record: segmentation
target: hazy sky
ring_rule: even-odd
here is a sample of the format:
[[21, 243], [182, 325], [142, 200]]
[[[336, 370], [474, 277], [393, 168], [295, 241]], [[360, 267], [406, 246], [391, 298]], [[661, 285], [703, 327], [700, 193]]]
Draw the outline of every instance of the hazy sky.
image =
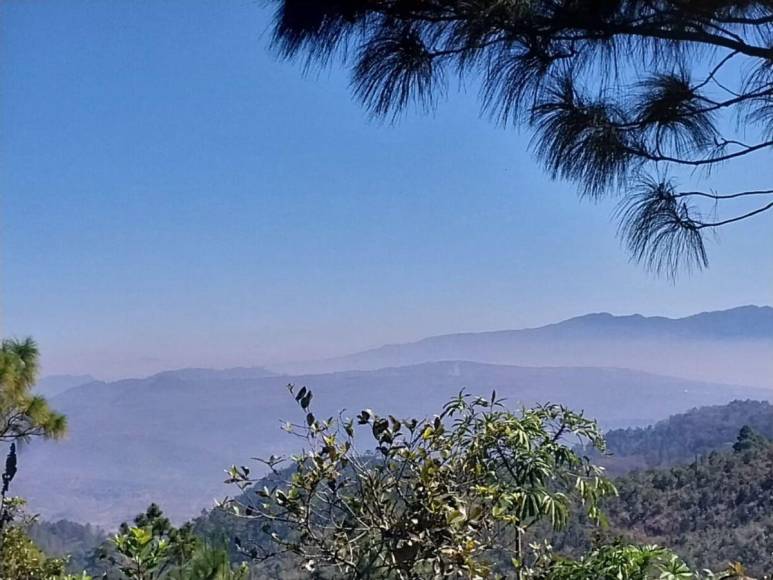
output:
[[[408, 114], [396, 127], [372, 121], [350, 97], [346, 75], [340, 70], [304, 78], [298, 65], [279, 61], [267, 50], [269, 10], [253, 0], [112, 0], [1, 0], [0, 5], [0, 189], [2, 193], [2, 284], [3, 334], [36, 336], [42, 347], [45, 373], [89, 372], [102, 377], [137, 375], [179, 366], [233, 366], [329, 355], [439, 333], [534, 326], [591, 311], [677, 315], [750, 303], [773, 303], [773, 230], [769, 216], [728, 229], [711, 246], [712, 270], [673, 283], [656, 279], [629, 263], [616, 238], [609, 205], [579, 203], [570, 184], [549, 181], [528, 152], [528, 135], [498, 128], [479, 115], [475, 86], [449, 96], [434, 116]], [[737, 190], [752, 178], [773, 178], [771, 160], [758, 158], [717, 178]]]

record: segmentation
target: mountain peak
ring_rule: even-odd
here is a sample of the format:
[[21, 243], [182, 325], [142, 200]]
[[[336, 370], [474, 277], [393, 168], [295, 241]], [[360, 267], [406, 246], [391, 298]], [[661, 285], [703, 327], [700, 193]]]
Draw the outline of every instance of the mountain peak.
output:
[[627, 333], [689, 336], [700, 338], [726, 338], [730, 337], [755, 339], [760, 337], [773, 339], [773, 306], [744, 305], [725, 310], [704, 312], [677, 318], [672, 318], [661, 316], [645, 316], [640, 314], [616, 315], [606, 312], [592, 313], [575, 317], [559, 322], [530, 330], [536, 332], [558, 329], [562, 330], [569, 329], [590, 332], [601, 328], [607, 330], [622, 330]]

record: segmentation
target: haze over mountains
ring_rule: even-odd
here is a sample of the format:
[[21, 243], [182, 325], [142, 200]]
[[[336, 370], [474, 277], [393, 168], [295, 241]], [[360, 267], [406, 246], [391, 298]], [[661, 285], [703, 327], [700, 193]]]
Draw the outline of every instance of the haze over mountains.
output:
[[616, 316], [606, 313], [589, 314], [539, 328], [445, 335], [427, 338], [416, 342], [390, 345], [337, 358], [276, 366], [275, 370], [293, 373], [306, 372], [329, 372], [346, 369], [365, 370], [443, 360], [465, 360], [499, 364], [534, 366], [568, 366], [621, 367], [700, 380], [773, 388], [773, 307], [743, 306], [729, 310], [703, 313], [676, 319], [636, 315]]
[[[186, 369], [109, 383], [93, 381], [66, 390], [51, 398], [55, 407], [69, 416], [70, 434], [63, 442], [36, 442], [23, 450], [14, 491], [29, 498], [33, 508], [48, 519], [64, 517], [111, 527], [156, 501], [178, 521], [212, 505], [212, 499], [235, 491], [222, 486], [223, 470], [233, 463], [249, 463], [249, 458], [297, 450], [298, 440], [280, 431], [280, 420], [300, 418], [285, 384], [309, 385], [315, 392], [314, 406], [320, 414], [331, 415], [343, 407], [352, 416], [365, 407], [402, 416], [421, 416], [432, 412], [463, 387], [474, 394], [488, 394], [494, 389], [513, 403], [561, 402], [597, 418], [605, 428], [648, 424], [693, 407], [726, 403], [734, 399], [769, 399], [773, 366], [773, 308], [748, 307], [678, 319], [590, 315], [538, 329], [444, 336], [405, 345], [396, 345], [316, 364], [340, 369], [334, 372], [275, 374], [282, 369], [244, 368], [222, 370]], [[506, 357], [528, 359], [530, 366], [500, 364]], [[669, 377], [663, 369], [676, 369], [673, 375], [705, 377], [701, 380]], [[716, 380], [705, 380], [714, 370], [724, 370]], [[646, 367], [653, 372], [615, 367]], [[687, 362], [682, 370], [677, 364], [680, 357]], [[380, 365], [386, 368], [350, 370]], [[729, 362], [722, 353], [734, 353]], [[722, 361], [735, 363], [725, 369]]]
[[48, 398], [55, 396], [71, 388], [92, 382], [96, 380], [92, 375], [85, 374], [83, 375], [50, 375], [42, 378], [35, 386], [35, 393]]

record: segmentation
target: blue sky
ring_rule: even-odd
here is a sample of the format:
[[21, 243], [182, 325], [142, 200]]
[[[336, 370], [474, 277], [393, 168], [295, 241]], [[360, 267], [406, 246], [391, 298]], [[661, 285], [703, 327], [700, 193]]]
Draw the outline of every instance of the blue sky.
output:
[[[710, 244], [712, 269], [672, 283], [654, 278], [629, 261], [616, 239], [610, 204], [579, 203], [570, 184], [549, 181], [528, 151], [528, 135], [500, 128], [480, 116], [474, 84], [450, 95], [433, 116], [409, 112], [395, 127], [372, 120], [350, 96], [345, 73], [337, 70], [305, 77], [297, 64], [278, 61], [268, 50], [269, 9], [254, 1], [144, 0], [4, 0], [0, 5], [0, 190], [2, 194], [2, 333], [34, 336], [40, 341], [45, 373], [89, 372], [102, 377], [135, 376], [178, 366], [234, 366], [324, 356], [438, 333], [533, 326], [592, 311], [676, 315], [749, 303], [773, 303], [772, 230], [767, 216], [726, 230]], [[745, 182], [773, 177], [772, 165], [756, 159], [717, 177], [718, 182], [738, 190]]]

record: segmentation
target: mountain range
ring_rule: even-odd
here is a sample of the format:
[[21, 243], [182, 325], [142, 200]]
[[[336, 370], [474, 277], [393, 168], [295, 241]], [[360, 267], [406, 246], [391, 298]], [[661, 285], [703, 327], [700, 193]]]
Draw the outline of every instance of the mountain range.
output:
[[[213, 499], [235, 491], [222, 485], [227, 466], [248, 463], [251, 457], [296, 451], [300, 442], [280, 430], [281, 421], [302, 418], [285, 388], [288, 382], [313, 388], [315, 411], [327, 417], [342, 409], [351, 417], [364, 408], [400, 416], [422, 416], [436, 412], [443, 402], [463, 388], [474, 394], [488, 395], [493, 389], [513, 405], [558, 401], [599, 419], [604, 429], [648, 424], [695, 407], [727, 403], [735, 399], [770, 400], [773, 386], [773, 307], [744, 307], [680, 319], [629, 317], [595, 314], [536, 329], [442, 336], [404, 345], [394, 345], [332, 360], [292, 365], [335, 369], [292, 373], [290, 368], [185, 369], [107, 383], [80, 377], [87, 383], [65, 388], [62, 376], [47, 384], [53, 406], [69, 417], [70, 433], [63, 442], [35, 442], [21, 450], [14, 492], [28, 498], [33, 509], [48, 519], [66, 518], [111, 527], [145, 508], [152, 501], [159, 502], [174, 519], [181, 520], [212, 504]], [[527, 359], [525, 365], [505, 364], [502, 359]], [[683, 368], [676, 365], [680, 357], [686, 362]]]
[[529, 366], [568, 366], [621, 367], [698, 380], [773, 388], [773, 306], [743, 306], [728, 310], [702, 313], [682, 318], [648, 317], [639, 315], [617, 316], [607, 313], [590, 314], [536, 328], [442, 335], [426, 338], [415, 342], [389, 345], [332, 359], [277, 365], [273, 370], [292, 373], [331, 372], [347, 369], [366, 370], [444, 360], [465, 360], [498, 364]]

